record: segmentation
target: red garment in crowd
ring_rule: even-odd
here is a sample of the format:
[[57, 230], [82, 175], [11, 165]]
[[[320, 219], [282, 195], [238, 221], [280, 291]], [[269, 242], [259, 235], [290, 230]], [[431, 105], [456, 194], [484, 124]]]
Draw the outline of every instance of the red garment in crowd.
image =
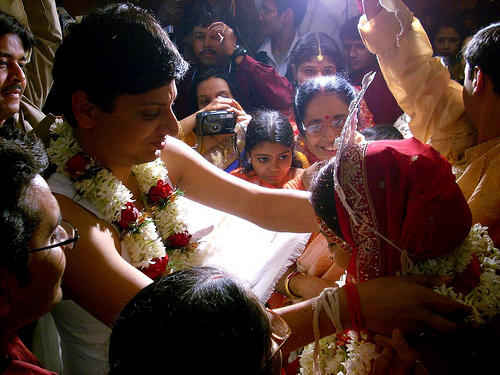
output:
[[[246, 105], [241, 103], [246, 111], [263, 106], [267, 108], [273, 109], [285, 112], [290, 110], [293, 106], [294, 94], [294, 88], [287, 78], [280, 76], [273, 67], [259, 62], [248, 55], [244, 57], [238, 66], [232, 62], [227, 66], [229, 77], [240, 86], [242, 93], [247, 101]], [[190, 87], [193, 77], [197, 73], [197, 69], [190, 69], [178, 84], [178, 95], [173, 107], [174, 112], [179, 119], [183, 119], [193, 113], [192, 106], [190, 102]]]
[[4, 375], [18, 374], [27, 375], [56, 375], [55, 373], [42, 368], [40, 363], [36, 357], [30, 352], [18, 337], [14, 333], [9, 343], [7, 349], [7, 354], [8, 358], [2, 364], [2, 368], [0, 369], [0, 373]]
[[375, 77], [366, 91], [363, 97], [369, 112], [372, 116], [374, 125], [385, 124], [393, 125], [398, 118], [403, 114], [403, 110], [400, 108], [388, 87], [378, 64], [376, 64], [376, 67], [350, 75], [348, 81], [357, 88], [360, 88], [363, 77], [370, 71], [375, 71], [376, 73]]

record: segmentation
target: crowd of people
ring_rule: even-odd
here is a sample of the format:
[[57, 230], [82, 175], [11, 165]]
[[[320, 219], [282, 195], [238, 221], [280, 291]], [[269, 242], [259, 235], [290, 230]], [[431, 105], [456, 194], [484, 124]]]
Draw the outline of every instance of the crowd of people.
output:
[[[49, 0], [16, 0], [0, 6], [0, 166], [5, 184], [0, 203], [4, 243], [0, 257], [0, 373], [45, 374], [217, 373], [222, 374], [447, 374], [490, 371], [500, 344], [497, 313], [500, 309], [500, 194], [500, 147], [499, 106], [500, 12], [496, 0], [486, 10], [479, 3], [456, 14], [433, 3], [416, 16], [402, 0], [350, 0], [337, 3], [311, 0], [220, 1], [216, 0], [92, 1], [79, 8], [70, 2]], [[283, 265], [263, 299], [243, 277], [215, 264], [196, 263], [205, 248], [191, 231], [189, 215], [183, 216], [183, 199], [241, 218], [269, 231], [305, 234], [299, 252], [278, 260], [269, 245], [269, 258]]]

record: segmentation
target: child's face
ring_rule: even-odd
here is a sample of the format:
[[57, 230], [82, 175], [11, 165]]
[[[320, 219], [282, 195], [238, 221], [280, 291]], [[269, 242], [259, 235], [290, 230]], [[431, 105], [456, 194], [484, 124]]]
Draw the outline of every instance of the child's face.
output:
[[290, 169], [292, 161], [292, 153], [291, 148], [281, 143], [275, 142], [269, 142], [265, 141], [257, 145], [251, 150], [249, 158], [256, 174], [264, 181], [276, 187], [280, 188], [290, 179], [288, 173]]

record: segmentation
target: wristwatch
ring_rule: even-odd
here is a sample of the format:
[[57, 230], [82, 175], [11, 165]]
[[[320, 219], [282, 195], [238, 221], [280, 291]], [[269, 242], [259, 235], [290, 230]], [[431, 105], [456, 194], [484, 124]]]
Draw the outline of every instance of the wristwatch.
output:
[[234, 61], [237, 57], [247, 55], [248, 51], [243, 47], [237, 44], [236, 45], [230, 59]]

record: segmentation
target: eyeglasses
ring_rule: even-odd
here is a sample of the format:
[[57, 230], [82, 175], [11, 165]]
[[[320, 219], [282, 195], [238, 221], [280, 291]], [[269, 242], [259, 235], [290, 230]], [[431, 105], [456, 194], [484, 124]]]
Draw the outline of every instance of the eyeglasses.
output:
[[[292, 332], [290, 328], [286, 322], [280, 316], [270, 309], [266, 309], [270, 321], [272, 333], [271, 335], [272, 343], [272, 353], [265, 362], [261, 369], [259, 370], [258, 374], [269, 373], [268, 369], [273, 368], [276, 366], [281, 366], [281, 360], [279, 364], [274, 363], [277, 356], [283, 346], [290, 336]], [[281, 359], [281, 355], [279, 358]]]
[[320, 136], [324, 135], [327, 131], [329, 127], [333, 127], [334, 131], [338, 132], [342, 131], [344, 125], [347, 118], [343, 118], [341, 119], [335, 120], [331, 123], [326, 121], [315, 122], [306, 126], [302, 124], [303, 129], [308, 132], [312, 136]]
[[81, 237], [77, 234], [77, 230], [68, 222], [63, 219], [59, 225], [57, 236], [55, 240], [59, 242], [52, 245], [31, 250], [28, 251], [29, 254], [57, 247], [61, 247], [63, 250], [68, 249], [73, 249], [77, 240]]
[[267, 16], [268, 15], [274, 13], [272, 12], [276, 12], [279, 10], [275, 9], [273, 10], [262, 7], [261, 6], [258, 10], [259, 14], [263, 14]]

